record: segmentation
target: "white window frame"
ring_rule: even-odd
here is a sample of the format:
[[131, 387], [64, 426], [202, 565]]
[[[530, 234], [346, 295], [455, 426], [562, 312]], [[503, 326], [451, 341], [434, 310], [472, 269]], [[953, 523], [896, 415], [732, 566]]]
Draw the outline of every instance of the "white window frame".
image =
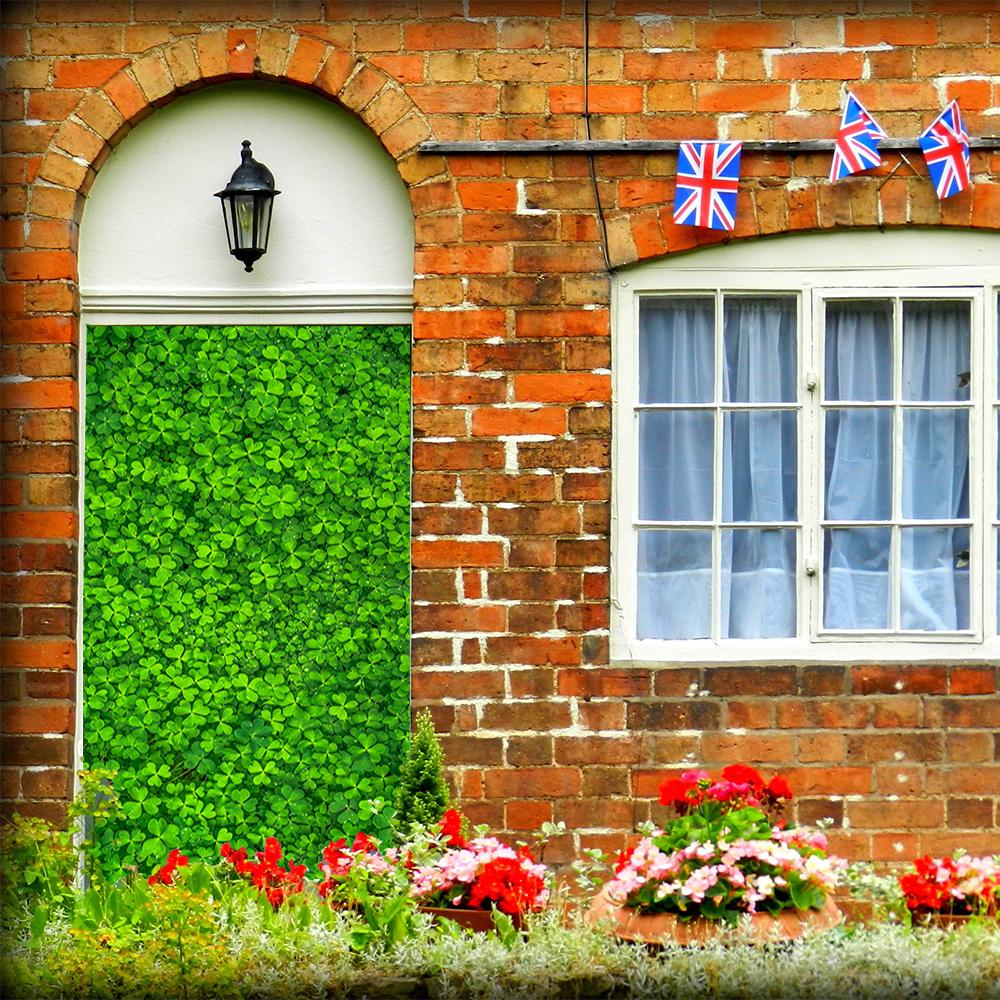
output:
[[[780, 237], [705, 249], [638, 265], [618, 273], [613, 284], [613, 375], [611, 660], [657, 663], [854, 661], [861, 662], [996, 661], [1000, 656], [997, 616], [997, 419], [1000, 388], [997, 383], [998, 307], [1000, 292], [1000, 234], [942, 230], [844, 232]], [[798, 637], [766, 639], [638, 639], [636, 633], [637, 585], [638, 455], [637, 440], [639, 303], [643, 297], [699, 294], [757, 295], [771, 293], [796, 295], [799, 303], [798, 386], [799, 542], [797, 556]], [[972, 299], [972, 412], [970, 428], [970, 542], [974, 559], [970, 577], [971, 627], [968, 634], [904, 633], [900, 634], [825, 632], [821, 627], [822, 575], [822, 448], [823, 302], [842, 297]]]

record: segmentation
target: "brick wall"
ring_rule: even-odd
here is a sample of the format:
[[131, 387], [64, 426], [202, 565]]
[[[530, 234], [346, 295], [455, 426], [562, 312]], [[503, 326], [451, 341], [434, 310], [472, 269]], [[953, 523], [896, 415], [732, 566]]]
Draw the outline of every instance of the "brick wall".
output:
[[[549, 856], [555, 861], [582, 845], [616, 846], [636, 820], [650, 815], [661, 770], [692, 761], [711, 767], [739, 759], [790, 773], [800, 819], [836, 818], [838, 846], [851, 854], [892, 860], [926, 850], [995, 849], [1000, 828], [1000, 714], [996, 664], [624, 667], [608, 663], [610, 381], [609, 290], [588, 159], [579, 155], [420, 155], [422, 139], [583, 138], [581, 0], [405, 0], [379, 3], [308, 0], [38, 2], [3, 6], [3, 444], [3, 807], [61, 818], [73, 767], [79, 397], [76, 245], [82, 205], [97, 169], [134, 124], [180, 94], [217, 81], [254, 77], [311, 88], [351, 109], [381, 138], [409, 188], [415, 219], [413, 558], [413, 703], [432, 707], [466, 812], [499, 830], [524, 831], [547, 819], [565, 820], [574, 833]], [[592, 0], [589, 103], [594, 138], [830, 138], [848, 84], [893, 136], [914, 135], [954, 96], [973, 135], [995, 134], [1000, 96], [1000, 2]], [[917, 157], [830, 187], [828, 154], [746, 154], [736, 237], [852, 226], [1000, 226], [1000, 153], [973, 153], [973, 189], [940, 204]], [[612, 267], [721, 240], [721, 235], [672, 225], [673, 154], [598, 155], [595, 166]]]

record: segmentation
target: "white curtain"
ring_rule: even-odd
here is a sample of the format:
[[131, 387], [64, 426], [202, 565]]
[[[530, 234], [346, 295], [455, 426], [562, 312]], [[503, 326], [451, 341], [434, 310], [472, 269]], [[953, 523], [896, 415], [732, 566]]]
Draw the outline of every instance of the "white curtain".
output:
[[[796, 627], [796, 529], [751, 527], [755, 522], [794, 521], [797, 516], [797, 419], [793, 410], [759, 409], [751, 411], [727, 410], [722, 413], [722, 523], [718, 544], [720, 637], [729, 639], [795, 635]], [[713, 410], [677, 409], [639, 412], [639, 518], [666, 523], [714, 519], [715, 417]], [[640, 638], [698, 638], [711, 636], [713, 533], [710, 529], [681, 529], [641, 529], [638, 542], [638, 634]], [[715, 403], [715, 331], [713, 299], [654, 300], [643, 303], [640, 320], [640, 400], [644, 403]], [[726, 298], [723, 334], [723, 403], [795, 403], [796, 307], [794, 299]]]
[[[826, 416], [825, 503], [827, 520], [888, 521], [893, 517], [893, 412], [891, 408], [829, 409]], [[902, 421], [901, 514], [908, 519], [956, 520], [968, 517], [968, 413], [958, 408], [919, 408], [909, 405], [896, 412]], [[968, 529], [962, 526], [902, 528], [899, 543], [900, 628], [933, 631], [969, 628]], [[906, 302], [903, 307], [902, 400], [907, 404], [926, 402], [944, 403], [969, 399], [969, 308], [967, 302]], [[825, 541], [824, 622], [831, 629], [889, 629], [891, 528], [874, 526], [827, 529]], [[887, 302], [854, 301], [828, 304], [826, 324], [826, 400], [871, 402], [893, 398], [892, 305]]]

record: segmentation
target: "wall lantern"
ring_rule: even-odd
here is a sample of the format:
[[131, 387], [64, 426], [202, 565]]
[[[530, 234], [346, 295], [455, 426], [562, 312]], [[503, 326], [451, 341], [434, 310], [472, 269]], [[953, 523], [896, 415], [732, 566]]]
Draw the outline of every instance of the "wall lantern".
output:
[[252, 271], [253, 264], [267, 251], [273, 199], [281, 191], [275, 190], [273, 174], [266, 166], [253, 159], [250, 140], [243, 140], [242, 145], [242, 161], [225, 189], [215, 194], [221, 201], [230, 253], [243, 263], [247, 272]]

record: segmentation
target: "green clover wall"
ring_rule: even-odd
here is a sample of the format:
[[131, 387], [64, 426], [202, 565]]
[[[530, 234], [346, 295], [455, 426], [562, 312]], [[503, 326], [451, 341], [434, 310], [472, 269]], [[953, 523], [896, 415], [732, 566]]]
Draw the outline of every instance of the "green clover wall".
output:
[[409, 327], [96, 327], [88, 330], [84, 556], [84, 755], [88, 765], [116, 768], [126, 815], [103, 832], [99, 848], [104, 861], [149, 867], [174, 846], [210, 861], [223, 841], [257, 844], [276, 834], [294, 859], [314, 864], [327, 839], [366, 823], [366, 799], [391, 797], [408, 727], [409, 429]]

